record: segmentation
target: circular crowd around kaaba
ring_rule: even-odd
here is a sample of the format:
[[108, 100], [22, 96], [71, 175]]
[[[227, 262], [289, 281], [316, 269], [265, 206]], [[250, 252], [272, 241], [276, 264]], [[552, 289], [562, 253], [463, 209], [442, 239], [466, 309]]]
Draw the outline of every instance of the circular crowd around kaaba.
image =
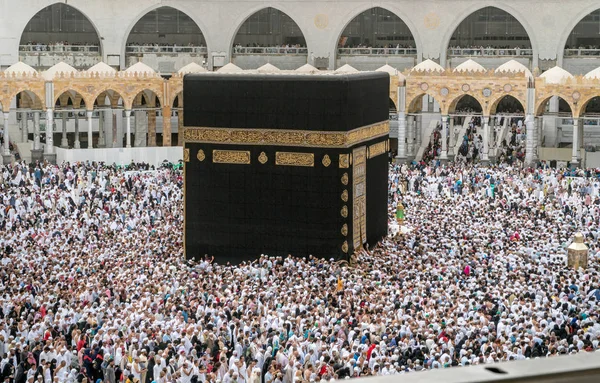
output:
[[[397, 208], [401, 203], [404, 230], [358, 252], [356, 266], [308, 256], [273, 257], [265, 255], [233, 267], [208, 256], [192, 262], [183, 257], [183, 174], [179, 166], [135, 164], [121, 167], [93, 163], [4, 165], [0, 172], [0, 250], [1, 254], [0, 333], [1, 378], [3, 382], [115, 382], [308, 383], [370, 376], [402, 374], [598, 351], [600, 331], [598, 302], [600, 298], [597, 241], [600, 212], [600, 181], [595, 170], [571, 170], [500, 165], [484, 166], [469, 163], [389, 165], [389, 227], [396, 226]], [[589, 247], [588, 268], [568, 269], [566, 263], [567, 247], [579, 231]]]

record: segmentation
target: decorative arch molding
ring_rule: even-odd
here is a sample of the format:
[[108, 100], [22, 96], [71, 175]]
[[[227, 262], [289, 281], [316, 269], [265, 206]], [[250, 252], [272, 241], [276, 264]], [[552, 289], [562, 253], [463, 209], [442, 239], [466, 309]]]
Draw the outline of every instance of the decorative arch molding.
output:
[[489, 102], [490, 105], [489, 110], [489, 115], [493, 115], [496, 114], [498, 105], [503, 99], [507, 97], [511, 97], [516, 100], [520, 104], [523, 109], [523, 113], [525, 113], [526, 109], [526, 97], [524, 98], [518, 97], [521, 95], [509, 93], [504, 93], [506, 94], [499, 94], [494, 96]]
[[556, 96], [564, 100], [568, 105], [574, 118], [578, 118], [579, 114], [576, 114], [577, 106], [568, 99], [571, 97], [564, 92], [556, 91], [549, 94], [544, 95], [544, 97], [536, 99], [535, 112], [535, 116], [540, 116], [544, 114], [544, 110], [543, 109], [552, 97]]
[[515, 18], [524, 28], [529, 38], [534, 56], [535, 58], [539, 53], [539, 47], [534, 30], [525, 17], [522, 16], [519, 9], [512, 6], [504, 2], [499, 2], [491, 0], [485, 0], [478, 3], [478, 8], [469, 12], [468, 6], [472, 6], [472, 4], [466, 4], [464, 10], [459, 10], [454, 13], [457, 15], [450, 24], [450, 25], [442, 39], [442, 45], [440, 48], [441, 56], [447, 61], [447, 52], [452, 35], [464, 20], [474, 13], [484, 8], [491, 7], [499, 9], [506, 12]]
[[600, 3], [594, 2], [589, 5], [590, 6], [585, 7], [579, 12], [577, 14], [574, 20], [570, 20], [566, 27], [560, 35], [559, 44], [557, 47], [557, 58], [561, 58], [564, 57], [564, 52], [567, 40], [570, 34], [585, 17], [596, 10], [600, 10]]
[[148, 13], [157, 9], [165, 7], [172, 8], [186, 14], [187, 16], [191, 18], [201, 31], [208, 49], [212, 46], [212, 41], [210, 37], [206, 32], [209, 30], [205, 23], [197, 17], [194, 11], [178, 3], [164, 3], [160, 2], [160, 3], [155, 4], [148, 7], [139, 12], [125, 30], [120, 52], [124, 55], [126, 51], [127, 41], [135, 25]]
[[58, 4], [65, 4], [81, 13], [90, 23], [94, 29], [95, 32], [98, 37], [100, 52], [102, 54], [104, 54], [104, 45], [103, 41], [101, 37], [102, 35], [93, 19], [94, 18], [89, 17], [87, 13], [82, 10], [83, 7], [85, 10], [85, 2], [80, 2], [78, 6], [75, 6], [71, 4], [66, 2], [55, 1], [42, 7], [38, 7], [35, 11], [26, 21], [24, 25], [19, 25], [15, 27], [22, 31], [19, 36], [19, 44], [22, 37], [25, 29], [31, 20], [41, 11], [46, 8], [51, 7]]
[[435, 100], [439, 104], [440, 108], [440, 112], [443, 116], [448, 114], [447, 100], [439, 95], [435, 95], [434, 92], [428, 91], [422, 91], [420, 92], [414, 92], [409, 96], [407, 91], [406, 104], [408, 113], [413, 113], [417, 112], [418, 105], [422, 98], [427, 95]]
[[247, 20], [255, 14], [260, 11], [267, 8], [273, 8], [288, 16], [298, 27], [306, 42], [308, 49], [310, 53], [309, 40], [305, 37], [307, 36], [301, 24], [299, 24], [297, 20], [301, 17], [295, 17], [293, 9], [287, 7], [286, 2], [280, 2], [276, 3], [261, 3], [253, 7], [246, 11], [233, 22], [233, 30], [230, 30], [228, 49], [230, 49], [230, 55], [238, 33], [240, 29]]
[[469, 96], [475, 100], [479, 105], [481, 109], [481, 113], [485, 116], [485, 106], [488, 102], [487, 100], [483, 100], [475, 91], [469, 91], [462, 94], [455, 95], [454, 99], [449, 100], [448, 113], [452, 113], [455, 112], [456, 107], [460, 101], [466, 96]]
[[392, 13], [405, 23], [411, 33], [415, 43], [415, 47], [417, 50], [417, 57], [422, 57], [423, 47], [417, 26], [413, 23], [411, 18], [401, 8], [391, 4], [386, 4], [385, 6], [374, 3], [364, 3], [346, 12], [340, 17], [340, 21], [343, 22], [342, 28], [336, 32], [333, 38], [335, 39], [328, 44], [332, 52], [337, 52], [337, 46], [342, 34], [351, 21], [365, 11], [375, 8], [382, 8]]

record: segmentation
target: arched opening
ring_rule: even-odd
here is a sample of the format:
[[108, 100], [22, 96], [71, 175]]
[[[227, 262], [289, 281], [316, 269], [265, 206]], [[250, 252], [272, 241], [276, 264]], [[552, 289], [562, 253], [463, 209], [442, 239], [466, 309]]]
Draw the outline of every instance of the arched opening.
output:
[[94, 105], [94, 110], [97, 114], [98, 118], [98, 135], [93, 137], [93, 142], [88, 147], [110, 148], [123, 146], [125, 129], [124, 102], [122, 96], [117, 92], [113, 90], [106, 90], [101, 93], [95, 98]]
[[524, 120], [524, 107], [521, 101], [510, 95], [505, 95], [494, 103], [490, 110], [490, 117], [489, 121], [490, 131], [490, 146], [491, 150], [496, 151], [499, 157], [508, 153], [507, 145], [512, 142], [515, 145], [517, 137], [517, 131], [523, 130]]
[[[47, 68], [59, 61], [63, 61], [77, 68], [86, 68], [92, 66], [101, 59], [100, 39], [96, 30], [88, 18], [75, 8], [67, 4], [57, 3], [46, 7], [35, 14], [26, 26], [21, 36], [19, 48], [20, 60], [36, 68]], [[72, 57], [78, 56], [77, 61]]]
[[442, 145], [442, 123], [440, 111], [440, 105], [431, 94], [421, 94], [413, 98], [408, 105], [406, 118], [407, 122], [406, 138], [407, 146], [407, 155], [413, 156], [418, 160], [429, 161], [437, 157], [440, 153]]
[[586, 135], [592, 135], [592, 137], [596, 135], [598, 131], [598, 127], [600, 126], [600, 96], [596, 96], [587, 101], [587, 102], [583, 109], [580, 120], [582, 125], [583, 133], [580, 137], [581, 145], [588, 151], [597, 151], [600, 147], [591, 143], [586, 144], [585, 139]]
[[474, 12], [464, 19], [455, 30], [449, 41], [448, 55], [452, 57], [471, 56], [492, 56], [531, 57], [533, 53], [530, 39], [523, 25], [511, 14], [501, 9], [494, 7], [485, 7]]
[[382, 55], [401, 55], [416, 56], [417, 53], [415, 41], [411, 31], [405, 22], [392, 12], [386, 9], [379, 7], [374, 7], [363, 12], [350, 21], [346, 26], [341, 35], [338, 42], [338, 55], [371, 55], [375, 54]]
[[[177, 124], [175, 125], [172, 124], [172, 128], [176, 126], [177, 134], [177, 140], [178, 146], [183, 146], [183, 119], [184, 115], [183, 108], [183, 92], [179, 92], [174, 99], [172, 107], [173, 112], [177, 117]], [[171, 129], [174, 131], [176, 129]], [[171, 141], [174, 142], [176, 141]]]
[[[559, 96], [551, 96], [540, 102], [536, 109], [536, 116], [543, 121], [543, 136], [540, 141], [546, 147], [567, 147], [572, 145], [573, 139], [573, 111], [569, 103]], [[558, 100], [558, 107], [552, 108], [554, 110], [558, 112], [551, 111], [551, 102]], [[583, 130], [583, 124], [580, 124], [582, 128]]]
[[239, 27], [233, 43], [233, 55], [307, 55], [306, 41], [302, 32], [296, 22], [286, 14], [275, 8], [269, 7], [260, 10], [252, 15]]
[[165, 118], [171, 118], [171, 116], [162, 116], [162, 111], [159, 97], [152, 90], [144, 90], [137, 94], [133, 101], [132, 108], [132, 114], [131, 131], [133, 135], [132, 146], [136, 147], [155, 146], [163, 146], [163, 122]]
[[27, 142], [30, 140], [34, 141], [33, 150], [41, 148], [40, 141], [40, 121], [42, 116], [46, 113], [42, 113], [43, 107], [41, 100], [36, 94], [30, 91], [24, 90], [14, 96], [16, 108], [16, 117], [19, 128], [21, 132], [21, 137], [20, 142]]
[[[172, 72], [180, 68], [175, 68], [175, 57], [179, 67], [194, 62], [201, 64], [206, 64], [207, 47], [203, 34], [199, 27], [187, 14], [169, 6], [164, 6], [155, 9], [142, 16], [133, 27], [127, 38], [125, 54], [126, 52], [127, 67], [145, 59], [146, 54], [161, 55], [160, 63], [154, 65], [153, 69], [165, 73]], [[146, 60], [148, 65], [153, 66], [152, 60]]]
[[515, 114], [524, 115], [524, 107], [521, 102], [514, 97], [509, 95], [506, 95], [499, 100], [495, 107], [495, 110], [491, 110], [492, 114]]
[[569, 35], [565, 44], [565, 56], [578, 57], [600, 56], [600, 9], [599, 9], [592, 12], [579, 21], [579, 22], [573, 29]]
[[85, 124], [86, 112], [86, 106], [82, 95], [75, 91], [70, 90], [61, 94], [55, 101], [54, 116], [55, 125], [54, 130], [54, 135], [59, 137], [53, 137], [54, 142], [60, 142], [61, 148], [81, 148], [81, 142], [80, 127], [85, 128]]
[[482, 107], [478, 100], [472, 96], [468, 95], [464, 95], [456, 100], [451, 104], [450, 111], [452, 113], [465, 115], [482, 114]]

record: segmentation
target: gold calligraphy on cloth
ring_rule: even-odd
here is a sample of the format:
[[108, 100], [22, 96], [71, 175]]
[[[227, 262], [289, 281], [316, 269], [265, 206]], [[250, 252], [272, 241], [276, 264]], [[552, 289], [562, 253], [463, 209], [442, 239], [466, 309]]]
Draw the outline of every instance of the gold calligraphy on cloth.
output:
[[213, 150], [213, 163], [232, 164], [250, 164], [250, 151], [220, 150]]
[[276, 165], [299, 166], [310, 167], [314, 167], [314, 153], [284, 152], [275, 152], [275, 161]]

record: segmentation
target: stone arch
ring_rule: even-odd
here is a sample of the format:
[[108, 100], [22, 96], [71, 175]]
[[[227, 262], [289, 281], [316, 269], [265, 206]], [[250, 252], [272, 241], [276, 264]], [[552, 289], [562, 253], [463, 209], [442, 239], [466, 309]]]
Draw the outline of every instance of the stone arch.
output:
[[[172, 100], [171, 104], [172, 108], [182, 108], [183, 106], [183, 91], [179, 91], [173, 98], [172, 96]], [[174, 105], [177, 104], [177, 106]]]
[[533, 29], [525, 17], [523, 17], [517, 9], [503, 2], [498, 2], [490, 0], [485, 0], [478, 4], [478, 9], [471, 11], [465, 18], [464, 13], [459, 11], [455, 13], [457, 15], [451, 23], [449, 28], [446, 31], [442, 41], [442, 46], [439, 48], [443, 59], [447, 59], [447, 51], [451, 40], [458, 27], [468, 18], [475, 13], [483, 9], [490, 7], [498, 9], [507, 13], [516, 19], [524, 29], [529, 39], [534, 58], [539, 50]]
[[596, 11], [600, 10], [598, 3], [591, 3], [591, 5], [584, 8], [580, 11], [574, 19], [570, 21], [565, 29], [559, 36], [560, 39], [557, 48], [557, 58], [562, 58], [564, 55], [565, 47], [570, 36], [574, 30], [583, 20], [587, 16]]
[[[544, 110], [547, 104], [552, 97], [556, 96], [561, 100], [568, 106], [573, 117], [576, 118], [578, 117], [577, 110], [577, 106], [571, 102], [567, 96], [557, 93], [551, 94], [541, 99], [536, 101], [535, 114], [536, 116], [540, 116], [544, 114]], [[559, 113], [561, 113], [560, 110], [559, 108]], [[559, 105], [560, 108], [560, 102]]]
[[338, 43], [344, 31], [353, 20], [364, 12], [374, 8], [382, 8], [396, 15], [408, 28], [413, 38], [417, 52], [417, 57], [420, 57], [422, 53], [422, 45], [421, 38], [419, 34], [419, 30], [416, 25], [412, 22], [412, 18], [400, 7], [380, 6], [374, 6], [374, 3], [365, 3], [348, 11], [340, 18], [344, 25], [338, 32], [332, 36], [336, 39], [329, 44], [333, 49], [334, 52], [337, 52]]
[[109, 87], [107, 89], [103, 89], [98, 91], [92, 95], [93, 102], [95, 103], [98, 98], [102, 95], [104, 95], [109, 98], [111, 104], [110, 106], [115, 109], [118, 105], [118, 100], [121, 99], [123, 104], [122, 106], [126, 109], [126, 101], [122, 94], [122, 93], [119, 92]]
[[72, 89], [67, 89], [65, 90], [60, 90], [57, 92], [55, 92], [54, 99], [54, 106], [60, 101], [62, 107], [63, 101], [62, 103], [61, 99], [66, 97], [70, 99], [74, 108], [77, 103], [79, 108], [83, 108], [87, 109], [87, 104], [83, 95], [76, 90]]
[[[143, 89], [136, 94], [133, 98], [131, 102], [131, 108], [133, 109], [137, 106], [148, 105], [154, 103], [153, 107], [158, 107], [162, 106], [161, 99], [155, 91], [151, 89]], [[150, 99], [156, 100], [153, 102], [149, 102]]]
[[268, 5], [260, 4], [262, 5], [251, 10], [245, 14], [241, 21], [237, 23], [229, 45], [233, 53], [233, 48], [236, 42], [236, 39], [241, 29], [250, 18], [262, 11], [268, 9], [273, 9], [279, 12], [289, 18], [295, 25], [298, 29], [303, 40], [304, 40], [304, 44], [308, 47], [308, 43], [306, 39], [306, 33], [302, 29], [296, 20], [292, 17], [282, 8], [280, 4], [266, 4]]
[[481, 100], [477, 95], [471, 92], [468, 92], [457, 96], [450, 101], [448, 107], [448, 113], [454, 113], [460, 102], [471, 101], [475, 101], [476, 104], [475, 107], [479, 106], [480, 111], [476, 111], [472, 113], [485, 113], [484, 105], [485, 107], [485, 101]]
[[[600, 99], [600, 92], [593, 94], [590, 95], [580, 103], [576, 106], [578, 107], [576, 115], [579, 117], [581, 117], [585, 116], [586, 112], [587, 109], [591, 102], [594, 101], [594, 107], [595, 109], [599, 109], [600, 107], [599, 103]], [[594, 113], [600, 113], [600, 109], [599, 111]]]
[[211, 47], [212, 43], [209, 36], [204, 32], [208, 31], [208, 27], [199, 19], [198, 19], [193, 11], [179, 3], [175, 4], [169, 3], [169, 5], [164, 5], [161, 1], [144, 9], [135, 17], [125, 31], [126, 31], [124, 39], [122, 43], [121, 52], [125, 55], [128, 40], [131, 33], [138, 22], [146, 15], [151, 12], [160, 8], [166, 7], [171, 8], [183, 13], [191, 19], [198, 27], [201, 32], [207, 47]]
[[489, 114], [492, 115], [498, 113], [497, 109], [505, 100], [510, 99], [515, 101], [519, 104], [522, 109], [519, 113], [524, 113], [526, 109], [525, 100], [521, 100], [517, 97], [514, 96], [516, 95], [508, 94], [502, 94], [497, 97], [490, 103], [489, 110]]
[[440, 112], [442, 115], [446, 115], [448, 110], [446, 104], [447, 104], [445, 99], [439, 98], [439, 96], [434, 95], [434, 93], [428, 90], [428, 91], [419, 93], [409, 99], [407, 96], [407, 110], [406, 108], [407, 113], [411, 113], [420, 112], [419, 107], [423, 97], [427, 95], [428, 96], [434, 99], [435, 102], [437, 102], [440, 108]]
[[31, 96], [34, 96], [36, 100], [40, 102], [41, 106], [41, 110], [45, 110], [46, 109], [44, 101], [45, 100], [45, 96], [44, 94], [40, 94], [38, 91], [26, 88], [22, 86], [15, 89], [9, 94], [7, 98], [3, 100], [6, 104], [10, 105], [10, 103], [18, 94], [23, 92], [27, 92], [28, 96], [34, 98]]
[[389, 107], [390, 111], [392, 111], [396, 112], [398, 109], [398, 108], [395, 101], [390, 97], [389, 100]]
[[44, 106], [41, 99], [33, 92], [29, 90], [23, 90], [14, 96], [18, 101], [16, 104], [17, 108], [28, 108], [33, 109], [42, 110]]
[[67, 7], [71, 8], [76, 12], [82, 16], [92, 27], [95, 33], [99, 48], [100, 55], [103, 51], [103, 42], [100, 36], [99, 30], [91, 18], [82, 11], [77, 7], [72, 5], [65, 2], [55, 2], [53, 3], [38, 9], [32, 17], [28, 19], [27, 23], [20, 29], [22, 30], [19, 44], [22, 45], [23, 43], [24, 36], [27, 32], [26, 30], [27, 26], [33, 22], [34, 18], [44, 11], [51, 8], [56, 7]]

